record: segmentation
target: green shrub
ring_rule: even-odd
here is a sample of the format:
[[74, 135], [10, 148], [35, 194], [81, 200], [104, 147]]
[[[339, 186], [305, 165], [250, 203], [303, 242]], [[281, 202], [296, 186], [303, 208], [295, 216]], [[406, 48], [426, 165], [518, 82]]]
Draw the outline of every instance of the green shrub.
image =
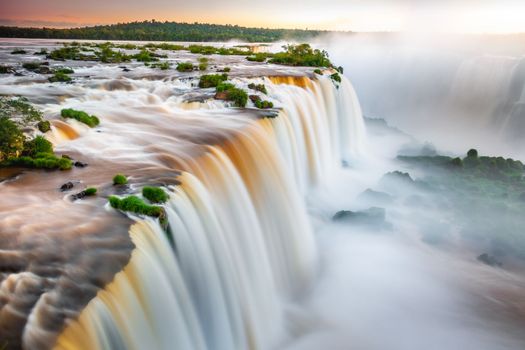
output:
[[470, 149], [467, 153], [467, 157], [473, 158], [477, 158], [478, 156], [478, 151], [475, 149]]
[[51, 130], [51, 125], [49, 121], [40, 121], [39, 123], [38, 121], [37, 128], [38, 128], [40, 132], [45, 133]]
[[263, 62], [267, 59], [268, 55], [264, 53], [257, 53], [257, 54], [249, 56], [248, 56], [245, 58], [249, 61], [256, 62]]
[[[162, 70], [168, 70], [170, 67], [171, 66], [169, 62], [165, 61], [164, 62], [158, 63], [156, 63], [149, 65], [151, 68], [158, 68]], [[145, 65], [148, 65], [146, 62]]]
[[231, 71], [231, 68], [229, 67], [225, 67], [221, 70], [218, 71], [221, 72], [227, 73]]
[[188, 72], [193, 71], [194, 67], [192, 63], [188, 62], [182, 62], [178, 64], [176, 68], [178, 72]]
[[313, 72], [316, 74], [321, 75], [323, 75], [323, 72], [319, 69], [315, 69]]
[[22, 65], [23, 68], [28, 70], [31, 71], [35, 71], [39, 69], [41, 65], [41, 63], [39, 62], [27, 62]]
[[96, 195], [97, 191], [97, 189], [95, 188], [90, 187], [85, 190], [84, 191], [85, 195], [88, 196], [92, 196]]
[[457, 167], [461, 167], [463, 166], [463, 162], [461, 158], [457, 157], [453, 159], [452, 159], [450, 163], [452, 163], [450, 164]]
[[207, 69], [208, 68], [208, 64], [206, 63], [200, 63], [198, 67], [200, 71], [203, 71]]
[[25, 137], [24, 137], [23, 133], [16, 124], [7, 117], [3, 115], [0, 119], [0, 162], [8, 158], [15, 157], [21, 154], [23, 150]]
[[294, 66], [330, 67], [332, 67], [332, 64], [328, 58], [328, 54], [325, 50], [321, 51], [316, 49], [312, 49], [309, 44], [301, 44], [297, 45], [287, 45], [282, 47], [286, 50], [283, 52], [277, 53], [273, 55], [269, 62], [271, 63]]
[[31, 140], [24, 143], [23, 155], [35, 158], [34, 157], [38, 154], [53, 154], [53, 147], [52, 143], [48, 141], [48, 140], [41, 136], [38, 136]]
[[210, 75], [202, 75], [199, 80], [199, 87], [202, 88], [207, 88], [216, 87], [221, 83], [227, 80], [228, 78], [227, 74], [212, 74]]
[[55, 75], [56, 73], [67, 74], [73, 74], [74, 72], [71, 68], [65, 67], [61, 68], [59, 68], [55, 70], [54, 71]]
[[228, 100], [233, 101], [235, 106], [238, 107], [245, 107], [248, 99], [248, 95], [247, 94], [244, 90], [236, 88], [234, 88], [227, 91], [228, 95]]
[[263, 100], [256, 100], [254, 103], [255, 106], [260, 109], [264, 109], [273, 108], [273, 104], [271, 101]]
[[161, 188], [156, 187], [152, 187], [146, 186], [148, 187], [144, 187], [142, 191], [142, 195], [151, 202], [154, 203], [163, 203], [167, 201], [169, 197], [167, 193]]
[[217, 53], [218, 49], [212, 46], [198, 45], [190, 45], [188, 48], [188, 49], [191, 53], [198, 54], [209, 55]]
[[334, 73], [330, 75], [330, 77], [334, 82], [341, 83], [342, 80], [339, 74], [340, 73]]
[[65, 73], [59, 72], [55, 72], [53, 76], [48, 78], [49, 81], [53, 83], [54, 82], [69, 82], [73, 79], [70, 76]]
[[52, 154], [48, 153], [40, 153], [35, 155], [35, 158], [27, 156], [23, 156], [16, 158], [10, 158], [4, 162], [4, 165], [11, 166], [17, 166], [31, 168], [56, 169], [65, 170], [70, 170], [72, 167], [72, 163], [70, 159], [64, 158], [59, 158]]
[[113, 177], [113, 184], [116, 185], [124, 185], [128, 183], [128, 181], [125, 175], [121, 174], [118, 174]]
[[80, 50], [76, 47], [65, 47], [57, 49], [56, 49], [51, 52], [51, 53], [47, 55], [47, 58], [60, 61], [69, 60], [78, 60], [87, 59], [87, 57], [80, 53]]
[[147, 62], [158, 61], [158, 58], [154, 57], [152, 53], [153, 52], [147, 51], [149, 50], [142, 49], [139, 53], [133, 56], [137, 61], [142, 62]]
[[70, 118], [75, 119], [93, 128], [94, 127], [100, 124], [99, 120], [96, 116], [92, 115], [92, 116], [89, 115], [85, 112], [72, 109], [62, 109], [61, 114], [62, 118]]
[[222, 92], [230, 90], [235, 88], [235, 85], [230, 83], [222, 82], [223, 83], [219, 83], [216, 87], [216, 91], [218, 92]]
[[110, 205], [114, 208], [120, 210], [153, 217], [163, 218], [165, 215], [164, 208], [157, 206], [152, 206], [147, 204], [141, 199], [136, 196], [129, 196], [122, 199], [115, 196], [110, 196], [109, 201]]
[[264, 84], [260, 84], [250, 83], [247, 87], [253, 90], [258, 91], [262, 93], [267, 94], [267, 90]]
[[25, 50], [21, 49], [15, 49], [10, 53], [13, 54], [26, 54], [27, 52]]

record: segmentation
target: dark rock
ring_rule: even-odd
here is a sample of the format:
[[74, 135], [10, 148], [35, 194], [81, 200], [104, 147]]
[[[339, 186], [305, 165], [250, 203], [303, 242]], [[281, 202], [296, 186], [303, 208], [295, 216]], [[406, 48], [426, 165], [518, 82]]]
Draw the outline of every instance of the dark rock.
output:
[[132, 69], [124, 68], [121, 70], [125, 72], [130, 72], [131, 70]]
[[249, 95], [249, 99], [254, 103], [258, 101], [261, 101], [261, 98], [259, 96], [255, 95]]
[[225, 91], [221, 91], [223, 92], [217, 92], [214, 97], [215, 99], [220, 100], [228, 100], [228, 93]]
[[73, 165], [76, 167], [83, 168], [87, 166], [89, 165], [86, 163], [84, 163], [79, 161], [75, 161]]
[[391, 229], [392, 225], [386, 221], [386, 213], [384, 208], [374, 207], [369, 208], [369, 209], [361, 211], [339, 211], [333, 216], [332, 220], [339, 222], [345, 222], [354, 224], [360, 226], [371, 228], [387, 229]]
[[483, 253], [477, 257], [477, 260], [484, 263], [485, 264], [494, 267], [502, 267], [503, 265], [504, 264], [500, 261], [494, 256], [490, 255], [486, 253]]
[[52, 70], [47, 66], [40, 66], [37, 71], [38, 73], [43, 74], [52, 74]]
[[60, 187], [60, 190], [64, 192], [65, 191], [67, 191], [73, 188], [74, 186], [75, 185], [71, 182], [68, 182], [64, 184]]
[[399, 171], [395, 171], [387, 173], [382, 177], [385, 178], [394, 179], [407, 183], [412, 184], [414, 181], [409, 174], [410, 173], [407, 173]]
[[23, 76], [24, 76], [24, 74], [20, 72], [15, 72], [14, 75], [16, 76], [20, 76], [18, 77]]

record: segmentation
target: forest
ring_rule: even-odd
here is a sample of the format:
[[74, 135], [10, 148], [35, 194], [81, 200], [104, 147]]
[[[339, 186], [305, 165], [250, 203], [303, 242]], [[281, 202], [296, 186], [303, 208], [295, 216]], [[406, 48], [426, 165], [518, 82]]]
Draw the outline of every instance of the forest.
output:
[[66, 29], [46, 28], [31, 28], [0, 26], [0, 37], [9, 38], [33, 38], [66, 39], [109, 40], [168, 41], [191, 41], [196, 42], [225, 41], [235, 39], [250, 42], [272, 42], [280, 40], [306, 40], [326, 32], [317, 30], [287, 29], [250, 28], [233, 25], [224, 25], [197, 23], [160, 22], [152, 20], [146, 21]]

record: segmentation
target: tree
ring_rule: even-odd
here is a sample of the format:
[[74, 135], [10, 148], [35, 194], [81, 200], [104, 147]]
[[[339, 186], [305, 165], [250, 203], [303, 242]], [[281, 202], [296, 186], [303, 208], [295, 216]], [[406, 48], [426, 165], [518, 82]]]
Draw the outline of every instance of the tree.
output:
[[0, 117], [0, 161], [3, 161], [9, 158], [14, 157], [18, 157], [21, 153], [23, 151], [25, 138], [22, 132], [15, 123], [6, 117]]

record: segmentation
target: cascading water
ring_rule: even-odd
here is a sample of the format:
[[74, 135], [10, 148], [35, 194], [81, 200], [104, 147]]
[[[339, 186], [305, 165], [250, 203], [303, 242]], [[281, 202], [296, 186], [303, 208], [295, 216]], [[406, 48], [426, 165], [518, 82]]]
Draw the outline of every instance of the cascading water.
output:
[[177, 178], [179, 185], [171, 187], [170, 201], [165, 205], [172, 242], [156, 220], [139, 220], [130, 228], [130, 235], [136, 247], [128, 264], [87, 306], [76, 321], [71, 322], [56, 341], [55, 349], [264, 349], [273, 347], [286, 335], [287, 321], [282, 303], [292, 302], [310, 286], [316, 270], [316, 248], [301, 194], [307, 194], [310, 188], [322, 185], [342, 159], [350, 163], [363, 147], [364, 128], [358, 101], [351, 85], [345, 78], [337, 88], [329, 78], [312, 79], [304, 78], [265, 78], [268, 94], [282, 109], [277, 117], [252, 120], [219, 144], [207, 146], [205, 151], [197, 158], [175, 156], [182, 172]]

